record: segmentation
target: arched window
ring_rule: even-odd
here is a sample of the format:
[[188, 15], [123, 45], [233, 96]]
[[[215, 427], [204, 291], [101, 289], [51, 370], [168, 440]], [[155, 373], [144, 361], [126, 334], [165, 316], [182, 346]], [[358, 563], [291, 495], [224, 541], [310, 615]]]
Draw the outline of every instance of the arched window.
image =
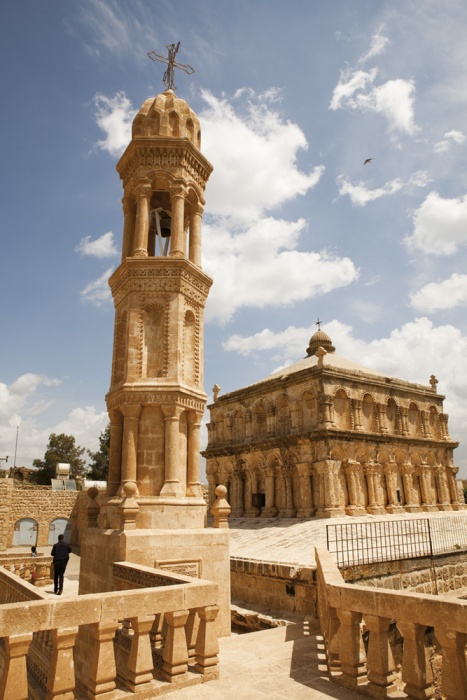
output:
[[278, 397], [276, 404], [276, 434], [283, 435], [290, 433], [290, 409], [287, 397], [284, 395]]
[[267, 433], [267, 426], [266, 411], [263, 404], [259, 402], [256, 406], [254, 410], [254, 437], [264, 437]]

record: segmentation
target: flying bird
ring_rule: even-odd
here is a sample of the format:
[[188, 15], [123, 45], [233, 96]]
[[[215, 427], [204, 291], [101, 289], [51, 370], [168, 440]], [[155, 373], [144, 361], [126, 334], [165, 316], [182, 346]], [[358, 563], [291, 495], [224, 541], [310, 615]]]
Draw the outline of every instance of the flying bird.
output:
[[372, 162], [373, 158], [368, 158], [364, 161], [364, 165], [370, 164]]

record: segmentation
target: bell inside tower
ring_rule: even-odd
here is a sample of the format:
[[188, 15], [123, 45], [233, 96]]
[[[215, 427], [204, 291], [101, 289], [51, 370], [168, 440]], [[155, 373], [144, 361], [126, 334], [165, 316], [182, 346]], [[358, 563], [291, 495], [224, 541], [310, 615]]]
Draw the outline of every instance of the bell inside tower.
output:
[[171, 227], [170, 199], [168, 192], [157, 192], [152, 196], [149, 215], [148, 246], [148, 255], [152, 257], [156, 256], [167, 257], [170, 251]]

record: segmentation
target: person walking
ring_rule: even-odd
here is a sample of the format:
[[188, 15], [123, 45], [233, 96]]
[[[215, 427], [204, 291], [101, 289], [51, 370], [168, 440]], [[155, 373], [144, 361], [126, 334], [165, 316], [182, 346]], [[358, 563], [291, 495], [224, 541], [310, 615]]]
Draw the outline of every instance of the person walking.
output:
[[71, 552], [71, 548], [64, 540], [64, 535], [60, 534], [58, 537], [58, 541], [53, 547], [51, 551], [51, 556], [53, 557], [54, 573], [54, 593], [61, 596], [63, 589], [63, 583], [64, 575], [69, 559], [69, 553]]

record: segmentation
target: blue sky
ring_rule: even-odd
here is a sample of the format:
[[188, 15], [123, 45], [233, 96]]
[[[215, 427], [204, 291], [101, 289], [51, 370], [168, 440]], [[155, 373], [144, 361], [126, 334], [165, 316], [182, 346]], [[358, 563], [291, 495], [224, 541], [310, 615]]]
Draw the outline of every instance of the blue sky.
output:
[[163, 65], [149, 61], [147, 51], [165, 52], [165, 44], [181, 41], [178, 59], [195, 67], [194, 75], [176, 75], [177, 92], [199, 115], [202, 126], [202, 151], [215, 167], [207, 188], [203, 233], [203, 267], [215, 279], [206, 308], [205, 388], [209, 396], [215, 382], [226, 392], [262, 379], [281, 366], [303, 357], [318, 316], [340, 355], [394, 376], [426, 384], [434, 373], [448, 413], [451, 437], [462, 442], [454, 457], [467, 479], [467, 333], [467, 157], [467, 5], [461, 0], [329, 0], [198, 0], [76, 0], [25, 0], [3, 6], [0, 33], [2, 106], [1, 153], [1, 235], [0, 456], [13, 455], [19, 425], [17, 465], [30, 466], [34, 458], [43, 456], [50, 432], [73, 433], [81, 446], [95, 450], [107, 420], [104, 397], [109, 387], [114, 311], [106, 280], [119, 261], [122, 231], [121, 186], [114, 166], [128, 142], [131, 120], [145, 99], [163, 90]]

